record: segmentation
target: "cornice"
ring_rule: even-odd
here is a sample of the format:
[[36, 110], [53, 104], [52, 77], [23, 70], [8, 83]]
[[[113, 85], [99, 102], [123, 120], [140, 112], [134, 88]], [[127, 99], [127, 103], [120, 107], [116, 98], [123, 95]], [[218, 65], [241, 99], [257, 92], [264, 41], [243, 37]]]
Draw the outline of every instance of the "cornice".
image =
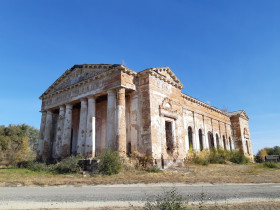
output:
[[222, 111], [217, 108], [203, 102], [197, 99], [183, 93], [182, 92], [182, 97], [187, 100], [191, 102], [193, 102], [200, 105], [201, 106], [202, 106], [216, 112], [226, 116], [229, 117], [227, 113]]

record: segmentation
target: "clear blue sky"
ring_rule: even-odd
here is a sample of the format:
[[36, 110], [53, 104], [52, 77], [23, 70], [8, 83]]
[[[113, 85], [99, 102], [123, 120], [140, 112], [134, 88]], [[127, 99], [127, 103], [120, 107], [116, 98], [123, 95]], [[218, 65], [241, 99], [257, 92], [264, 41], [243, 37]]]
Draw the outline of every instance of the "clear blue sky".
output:
[[116, 0], [109, 1], [103, 0], [75, 0], [0, 0], [0, 123], [5, 125], [12, 124], [25, 123], [40, 128], [40, 102], [38, 98], [65, 70], [75, 64], [92, 63], [120, 63], [123, 59], [129, 68], [138, 71], [151, 67], [169, 66], [185, 86], [183, 92], [219, 108], [226, 107], [230, 111], [244, 109], [250, 117], [250, 127], [254, 153], [261, 148], [280, 144], [280, 0], [234, 0], [230, 1], [220, 0]]

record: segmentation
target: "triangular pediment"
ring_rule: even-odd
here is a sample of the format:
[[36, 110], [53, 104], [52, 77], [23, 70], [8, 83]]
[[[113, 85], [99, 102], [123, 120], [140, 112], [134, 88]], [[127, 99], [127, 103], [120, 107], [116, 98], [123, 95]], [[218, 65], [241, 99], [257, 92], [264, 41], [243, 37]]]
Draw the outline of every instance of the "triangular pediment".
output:
[[249, 120], [249, 118], [245, 111], [243, 110], [241, 114], [240, 113], [240, 117], [245, 118], [243, 119]]
[[244, 119], [249, 120], [249, 118], [245, 111], [243, 110], [239, 110], [241, 111], [238, 111], [227, 113], [230, 117], [233, 116], [238, 116]]
[[46, 95], [48, 95], [67, 88], [78, 83], [86, 80], [90, 78], [94, 77], [107, 71], [111, 69], [115, 65], [105, 64], [91, 64], [93, 65], [87, 64], [83, 64], [85, 65], [75, 65], [71, 68], [65, 71], [48, 89], [42, 94], [40, 98]]
[[174, 83], [178, 84], [178, 86], [182, 88], [184, 87], [180, 80], [178, 78], [169, 67], [156, 67], [158, 68], [153, 68], [152, 70], [162, 77]]

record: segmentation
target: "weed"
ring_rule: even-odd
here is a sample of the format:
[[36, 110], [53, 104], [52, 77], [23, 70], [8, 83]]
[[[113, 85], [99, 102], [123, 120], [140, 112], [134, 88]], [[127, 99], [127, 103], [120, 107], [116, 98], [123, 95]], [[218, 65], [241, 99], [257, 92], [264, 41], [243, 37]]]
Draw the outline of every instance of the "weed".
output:
[[182, 196], [178, 194], [175, 188], [172, 189], [172, 190], [164, 192], [163, 195], [159, 196], [158, 197], [155, 202], [146, 201], [144, 209], [147, 210], [185, 210], [188, 208], [184, 206], [184, 203], [182, 199]]

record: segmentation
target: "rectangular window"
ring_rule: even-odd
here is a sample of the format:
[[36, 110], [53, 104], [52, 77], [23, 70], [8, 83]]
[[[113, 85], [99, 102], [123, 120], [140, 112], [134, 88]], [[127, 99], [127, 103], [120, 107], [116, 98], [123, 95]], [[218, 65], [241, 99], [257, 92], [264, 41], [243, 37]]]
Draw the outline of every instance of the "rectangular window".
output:
[[165, 125], [166, 139], [167, 153], [172, 154], [173, 152], [174, 147], [173, 142], [172, 124], [173, 123], [169, 121], [165, 121]]

